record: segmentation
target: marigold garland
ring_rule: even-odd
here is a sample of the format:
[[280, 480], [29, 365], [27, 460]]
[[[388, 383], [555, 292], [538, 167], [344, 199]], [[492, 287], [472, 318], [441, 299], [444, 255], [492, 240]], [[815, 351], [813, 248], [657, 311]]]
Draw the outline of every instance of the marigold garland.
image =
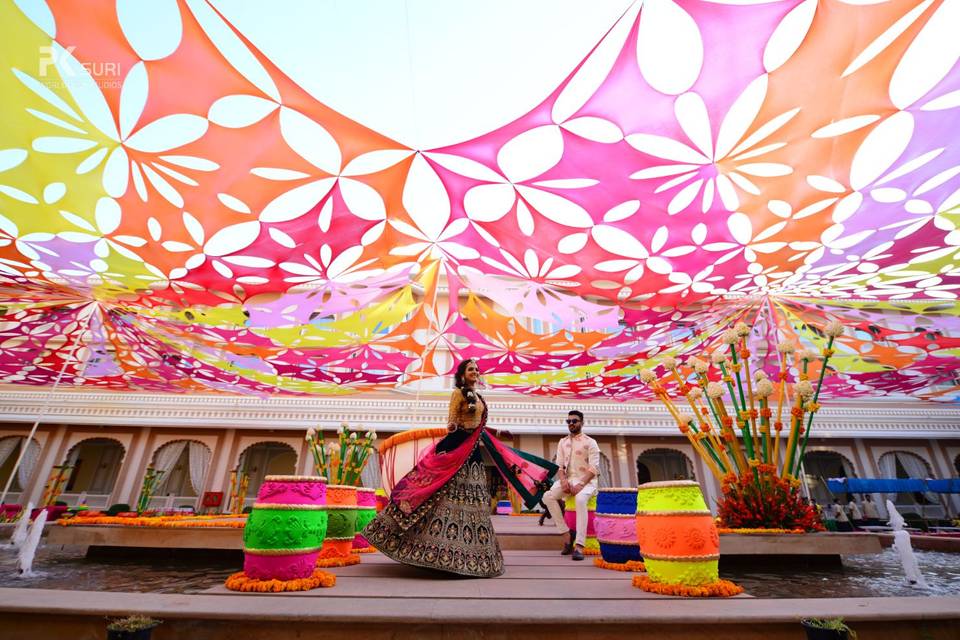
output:
[[352, 553], [358, 554], [365, 553], [373, 553], [377, 552], [377, 549], [371, 546], [370, 547], [360, 548], [356, 548], [352, 549]]
[[654, 582], [645, 574], [633, 576], [632, 582], [633, 586], [649, 592], [661, 595], [692, 597], [729, 597], [737, 595], [745, 591], [742, 587], [730, 581], [721, 579], [704, 585], [692, 586]]
[[804, 534], [808, 532], [803, 529], [764, 528], [718, 528], [718, 533], [723, 534]]
[[348, 556], [338, 556], [322, 558], [318, 558], [315, 566], [323, 568], [343, 567], [358, 564], [362, 561], [359, 556], [352, 553]]
[[176, 516], [142, 517], [118, 516], [103, 516], [62, 519], [56, 522], [61, 526], [117, 525], [128, 527], [157, 528], [202, 528], [206, 527], [235, 528], [242, 529], [246, 523], [246, 516], [237, 516]]
[[225, 587], [233, 591], [248, 592], [274, 593], [300, 591], [304, 591], [320, 587], [333, 587], [336, 582], [336, 575], [319, 569], [315, 569], [312, 575], [308, 578], [289, 580], [261, 580], [248, 577], [243, 571], [230, 575], [225, 582]]
[[584, 548], [583, 551], [583, 555], [586, 556], [597, 556], [601, 555], [600, 551], [599, 549], [589, 548]]
[[594, 558], [594, 566], [604, 569], [625, 572], [643, 572], [647, 570], [643, 562], [639, 561], [629, 560], [623, 563], [616, 563], [608, 562], [601, 558]]

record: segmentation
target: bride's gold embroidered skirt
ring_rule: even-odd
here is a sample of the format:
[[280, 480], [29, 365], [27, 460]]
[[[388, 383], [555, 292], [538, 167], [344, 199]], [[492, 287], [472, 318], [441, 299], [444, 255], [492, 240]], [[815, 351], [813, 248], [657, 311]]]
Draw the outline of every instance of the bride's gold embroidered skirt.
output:
[[473, 577], [495, 577], [503, 574], [503, 557], [490, 520], [490, 497], [487, 489], [485, 471], [481, 458], [475, 451], [468, 461], [440, 490], [409, 515], [405, 514], [392, 502], [362, 531], [368, 542], [389, 557], [402, 563]]

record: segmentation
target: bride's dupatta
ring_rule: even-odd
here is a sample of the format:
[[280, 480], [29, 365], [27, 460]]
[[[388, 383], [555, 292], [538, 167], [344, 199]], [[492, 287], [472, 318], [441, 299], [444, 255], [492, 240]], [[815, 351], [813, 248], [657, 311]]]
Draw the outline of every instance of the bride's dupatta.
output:
[[498, 471], [515, 491], [520, 495], [528, 508], [535, 506], [549, 486], [549, 481], [558, 469], [556, 465], [546, 460], [507, 446], [490, 436], [485, 427], [487, 412], [485, 407], [479, 426], [454, 450], [437, 452], [435, 446], [429, 449], [412, 470], [397, 483], [391, 494], [390, 500], [406, 515], [410, 515], [447, 483], [466, 462], [481, 438]]

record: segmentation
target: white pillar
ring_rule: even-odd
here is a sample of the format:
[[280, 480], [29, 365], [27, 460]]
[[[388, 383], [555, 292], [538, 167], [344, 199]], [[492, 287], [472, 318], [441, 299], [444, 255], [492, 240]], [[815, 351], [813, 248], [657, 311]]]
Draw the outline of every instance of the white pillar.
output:
[[634, 473], [631, 472], [631, 462], [629, 458], [629, 452], [625, 437], [617, 434], [614, 448], [615, 462], [619, 475], [618, 486], [629, 487], [633, 487], [636, 483], [634, 479]]
[[[942, 446], [934, 439], [929, 440], [932, 457], [931, 462], [934, 468], [934, 472], [938, 478], [950, 478], [954, 476], [954, 469]], [[950, 507], [951, 515], [956, 516], [959, 510], [958, 505], [960, 499], [956, 494], [938, 494], [938, 497], [942, 496], [944, 500]]]
[[151, 427], [144, 427], [136, 431], [130, 442], [129, 449], [125, 454], [122, 466], [107, 506], [118, 503], [124, 503], [130, 505], [139, 497], [140, 486], [136, 483], [142, 477], [147, 465], [146, 457], [149, 453], [147, 449], [151, 433]]
[[23, 488], [21, 503], [26, 504], [24, 497], [29, 496], [29, 501], [38, 504], [53, 466], [59, 462], [57, 458], [66, 438], [67, 430], [66, 425], [57, 425], [47, 438], [34, 474], [29, 486]]
[[[230, 469], [231, 457], [235, 445], [236, 435], [236, 429], [226, 429], [223, 433], [222, 444], [218, 450], [214, 452], [211, 468], [210, 477], [207, 483], [208, 486], [207, 491], [227, 491], [226, 483]], [[229, 497], [225, 496], [225, 500]]]

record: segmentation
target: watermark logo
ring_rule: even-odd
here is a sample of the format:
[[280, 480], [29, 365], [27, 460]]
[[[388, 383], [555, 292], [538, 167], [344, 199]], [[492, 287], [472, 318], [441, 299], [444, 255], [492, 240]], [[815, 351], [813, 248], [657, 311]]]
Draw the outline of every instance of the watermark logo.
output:
[[[52, 46], [40, 46], [39, 50], [38, 73], [44, 84], [49, 87], [65, 87], [71, 78], [77, 77], [80, 73], [71, 65], [66, 63], [68, 56], [72, 56], [76, 47], [56, 48]], [[95, 61], [78, 63], [101, 89], [108, 88], [119, 88], [122, 84], [122, 71], [120, 63], [116, 62]], [[53, 71], [60, 72], [58, 77]]]

